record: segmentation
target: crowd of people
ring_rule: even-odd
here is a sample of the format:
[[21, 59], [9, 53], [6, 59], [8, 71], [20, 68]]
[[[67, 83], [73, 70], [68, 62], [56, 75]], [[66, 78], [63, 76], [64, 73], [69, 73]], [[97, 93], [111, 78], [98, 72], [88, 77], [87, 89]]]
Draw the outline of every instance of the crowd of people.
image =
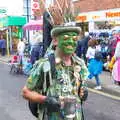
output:
[[120, 72], [118, 67], [119, 63], [119, 57], [120, 57], [119, 53], [120, 51], [119, 46], [120, 36], [120, 32], [113, 31], [111, 36], [110, 37], [107, 33], [107, 37], [95, 37], [95, 35], [89, 34], [87, 32], [87, 35], [78, 41], [78, 46], [76, 50], [76, 54], [80, 57], [81, 57], [85, 60], [88, 67], [88, 69], [90, 73], [88, 77], [90, 79], [92, 79], [92, 77], [95, 77], [96, 83], [97, 87], [96, 85], [95, 89], [102, 89], [100, 82], [99, 75], [104, 70], [106, 70], [112, 73], [112, 77], [115, 84], [119, 85], [120, 84], [120, 80], [119, 75], [120, 77]]

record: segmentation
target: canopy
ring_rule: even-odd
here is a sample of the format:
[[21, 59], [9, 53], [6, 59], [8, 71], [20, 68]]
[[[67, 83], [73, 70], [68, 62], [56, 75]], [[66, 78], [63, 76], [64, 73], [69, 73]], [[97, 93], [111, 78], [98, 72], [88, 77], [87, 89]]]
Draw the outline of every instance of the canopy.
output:
[[26, 23], [23, 27], [24, 30], [42, 30], [43, 24], [43, 20], [41, 19], [39, 20], [32, 20], [28, 23]]
[[26, 22], [26, 17], [20, 16], [9, 16], [1, 18], [0, 19], [0, 23], [3, 24], [3, 27], [12, 26], [23, 26]]

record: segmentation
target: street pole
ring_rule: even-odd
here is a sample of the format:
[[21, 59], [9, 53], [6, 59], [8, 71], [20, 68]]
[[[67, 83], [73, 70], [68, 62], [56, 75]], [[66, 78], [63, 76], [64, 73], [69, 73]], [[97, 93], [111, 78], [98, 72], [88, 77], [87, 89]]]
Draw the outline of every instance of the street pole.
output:
[[[26, 0], [26, 4], [27, 14], [27, 22], [29, 22], [29, 0]], [[27, 31], [27, 35], [28, 41], [29, 44], [29, 38], [30, 40], [29, 35], [29, 31]]]
[[8, 58], [10, 56], [9, 45], [9, 31], [8, 27], [6, 32], [7, 44], [7, 52]]
[[26, 0], [26, 4], [27, 12], [27, 22], [29, 22], [29, 2], [28, 1], [30, 0]]

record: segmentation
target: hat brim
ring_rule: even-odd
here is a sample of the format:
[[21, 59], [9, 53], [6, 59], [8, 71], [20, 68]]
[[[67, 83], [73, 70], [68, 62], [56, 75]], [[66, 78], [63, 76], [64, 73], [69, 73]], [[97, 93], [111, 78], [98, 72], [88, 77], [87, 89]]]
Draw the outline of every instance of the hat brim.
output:
[[67, 32], [76, 32], [78, 34], [82, 33], [81, 32], [81, 28], [79, 27], [75, 27], [71, 26], [73, 27], [68, 26], [70, 27], [66, 26], [68, 27], [64, 26], [65, 27], [60, 26], [60, 27], [53, 28], [51, 32], [51, 36], [55, 37], [62, 33]]

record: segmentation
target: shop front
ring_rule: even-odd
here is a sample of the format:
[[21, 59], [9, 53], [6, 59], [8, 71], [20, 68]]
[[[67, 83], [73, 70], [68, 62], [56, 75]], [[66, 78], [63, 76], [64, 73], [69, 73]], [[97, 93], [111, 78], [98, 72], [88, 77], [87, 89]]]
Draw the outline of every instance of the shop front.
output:
[[17, 45], [19, 41], [23, 36], [23, 32], [22, 27], [26, 22], [26, 17], [18, 16], [6, 16], [8, 17], [4, 17], [0, 19], [0, 24], [4, 25], [2, 27], [2, 28], [6, 28], [6, 30], [4, 32], [5, 35], [4, 38], [6, 41], [6, 50], [8, 55], [13, 54], [11, 53], [16, 53], [17, 51]]
[[112, 29], [112, 27], [117, 26], [119, 25], [120, 27], [120, 8], [116, 8], [118, 9], [113, 9], [98, 11], [84, 13], [80, 13], [76, 18], [76, 22], [79, 23], [85, 24], [86, 22], [88, 29], [89, 32], [93, 32], [97, 30], [110, 29]]

